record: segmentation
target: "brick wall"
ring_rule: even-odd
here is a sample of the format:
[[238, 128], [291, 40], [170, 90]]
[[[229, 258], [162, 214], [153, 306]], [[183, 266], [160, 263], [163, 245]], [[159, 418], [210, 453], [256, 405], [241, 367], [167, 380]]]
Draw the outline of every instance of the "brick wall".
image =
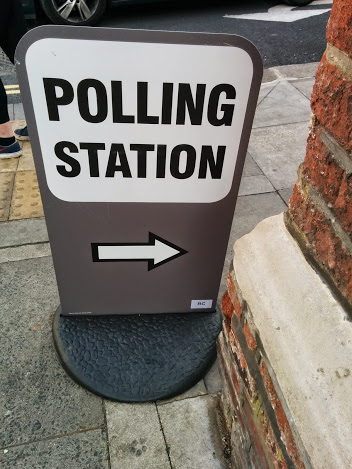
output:
[[317, 72], [311, 101], [312, 115], [310, 131], [308, 140], [306, 157], [299, 170], [298, 178], [286, 217], [286, 222], [288, 227], [306, 253], [326, 277], [336, 293], [351, 311], [352, 299], [352, 127], [352, 2], [348, 0], [334, 0], [333, 7], [327, 29], [327, 47]]
[[[352, 0], [335, 0], [327, 29], [327, 47], [317, 72], [311, 103], [312, 115], [305, 159], [298, 172], [298, 177], [285, 219], [286, 225], [311, 263], [324, 275], [335, 294], [350, 312], [352, 304]], [[227, 290], [222, 300], [222, 310], [224, 317], [223, 330], [218, 342], [219, 361], [224, 383], [223, 402], [227, 424], [231, 432], [231, 443], [233, 467], [243, 469], [287, 468], [292, 469], [310, 468], [310, 461], [293, 422], [281, 391], [260, 340], [260, 332], [255, 329], [250, 310], [242, 296], [232, 270], [228, 277]]]
[[299, 448], [289, 422], [289, 414], [285, 407], [283, 398], [278, 395], [274, 374], [269, 372], [270, 366], [265, 357], [265, 352], [261, 345], [258, 332], [254, 327], [249, 307], [243, 299], [232, 270], [227, 279], [227, 290], [222, 299], [222, 311], [224, 315], [224, 321], [223, 332], [218, 341], [218, 353], [220, 368], [224, 383], [222, 399], [227, 425], [231, 432], [232, 463], [234, 468], [249, 469], [274, 469], [302, 469], [308, 467], [303, 461], [308, 459], [305, 454], [304, 449]]

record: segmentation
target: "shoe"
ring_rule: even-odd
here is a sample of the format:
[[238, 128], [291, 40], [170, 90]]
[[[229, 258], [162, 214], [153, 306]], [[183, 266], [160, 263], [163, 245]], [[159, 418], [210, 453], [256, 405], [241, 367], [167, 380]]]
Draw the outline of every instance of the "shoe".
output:
[[17, 141], [12, 144], [8, 146], [4, 146], [0, 145], [0, 159], [6, 159], [14, 157], [18, 157], [22, 155], [22, 150], [18, 142]]
[[21, 140], [23, 141], [30, 140], [28, 133], [28, 130], [26, 125], [24, 128], [20, 129], [16, 129], [14, 132], [14, 134], [17, 140]]

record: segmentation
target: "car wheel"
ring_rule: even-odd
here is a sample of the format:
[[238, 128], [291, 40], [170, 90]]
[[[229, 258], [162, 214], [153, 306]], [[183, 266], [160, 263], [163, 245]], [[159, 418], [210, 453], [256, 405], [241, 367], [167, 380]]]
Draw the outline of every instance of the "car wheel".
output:
[[97, 23], [101, 18], [106, 10], [107, 0], [40, 0], [41, 7], [48, 18], [56, 24], [75, 25], [92, 25]]
[[312, 2], [314, 0], [283, 0], [284, 2], [285, 3], [292, 6], [305, 6]]

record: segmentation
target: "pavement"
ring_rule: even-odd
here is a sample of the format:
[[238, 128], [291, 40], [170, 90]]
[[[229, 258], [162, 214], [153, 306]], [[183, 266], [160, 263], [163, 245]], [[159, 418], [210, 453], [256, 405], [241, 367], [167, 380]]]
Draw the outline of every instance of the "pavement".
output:
[[[51, 331], [52, 317], [59, 303], [58, 294], [30, 144], [24, 143], [24, 155], [20, 158], [0, 162], [0, 321], [1, 329], [0, 354], [0, 469], [27, 468], [37, 469], [224, 469], [229, 468], [227, 437], [224, 429], [220, 405], [221, 381], [216, 362], [207, 375], [195, 387], [171, 400], [140, 404], [128, 404], [108, 401], [89, 392], [73, 382], [59, 364], [53, 345]], [[226, 290], [225, 281], [233, 253], [232, 248], [234, 241], [249, 232], [263, 219], [285, 211], [296, 179], [298, 166], [304, 160], [310, 113], [310, 99], [317, 63], [272, 68], [265, 71], [234, 218], [219, 296]], [[15, 127], [20, 126], [24, 117], [22, 107], [11, 104], [9, 110]]]

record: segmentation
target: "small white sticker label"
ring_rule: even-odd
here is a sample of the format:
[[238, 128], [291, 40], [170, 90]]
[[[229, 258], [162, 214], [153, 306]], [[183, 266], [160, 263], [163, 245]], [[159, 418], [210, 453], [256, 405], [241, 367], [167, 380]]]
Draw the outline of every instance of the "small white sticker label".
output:
[[212, 306], [213, 300], [192, 300], [191, 303], [191, 309], [204, 309], [211, 308]]

